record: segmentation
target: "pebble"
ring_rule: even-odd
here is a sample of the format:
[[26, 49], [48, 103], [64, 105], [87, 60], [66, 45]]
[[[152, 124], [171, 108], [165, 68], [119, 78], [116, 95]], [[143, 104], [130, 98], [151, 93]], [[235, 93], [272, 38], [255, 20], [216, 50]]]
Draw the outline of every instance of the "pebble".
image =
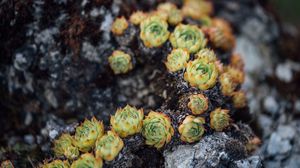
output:
[[281, 138], [290, 140], [293, 139], [296, 133], [295, 129], [292, 127], [288, 125], [281, 125], [277, 128], [277, 132]]
[[57, 137], [58, 133], [59, 132], [55, 130], [51, 130], [50, 132], [49, 130], [49, 136], [51, 139], [55, 139]]
[[264, 104], [263, 102], [265, 110], [273, 114], [277, 112], [279, 107], [279, 106], [274, 97], [272, 96], [267, 96], [264, 100]]
[[272, 133], [270, 140], [267, 147], [267, 153], [271, 155], [285, 154], [289, 152], [292, 148], [291, 144], [290, 144], [289, 140], [281, 138], [280, 134], [276, 133]]
[[281, 64], [277, 65], [275, 72], [277, 77], [282, 81], [289, 83], [293, 79], [293, 75], [292, 70], [289, 64], [283, 63], [285, 64]]

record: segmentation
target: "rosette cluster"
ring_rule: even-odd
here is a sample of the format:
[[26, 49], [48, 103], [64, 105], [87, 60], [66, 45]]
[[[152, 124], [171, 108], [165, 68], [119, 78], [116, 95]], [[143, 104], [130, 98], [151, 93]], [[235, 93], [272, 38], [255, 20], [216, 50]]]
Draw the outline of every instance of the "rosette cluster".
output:
[[73, 137], [69, 134], [62, 134], [58, 139], [54, 141], [54, 147], [53, 149], [56, 156], [61, 157], [65, 156], [66, 158], [70, 159], [74, 159], [78, 157], [79, 153], [78, 146], [77, 148], [74, 144], [73, 146]]
[[148, 115], [143, 122], [142, 134], [146, 140], [146, 144], [149, 145], [156, 147], [158, 149], [162, 148], [165, 144], [169, 143], [171, 139], [174, 134], [174, 130], [171, 124], [171, 120], [170, 119], [166, 114], [158, 112], [151, 111]]
[[115, 50], [109, 58], [108, 57], [109, 64], [115, 75], [116, 74], [124, 74], [128, 72], [133, 69], [132, 59], [130, 55], [120, 50]]
[[124, 137], [123, 138], [140, 132], [142, 128], [142, 123], [144, 116], [143, 110], [141, 109], [139, 110], [134, 107], [127, 105], [126, 107], [118, 109], [115, 114], [115, 115], [111, 117], [110, 121], [112, 126], [112, 128], [120, 137]]
[[168, 24], [165, 20], [160, 17], [156, 16], [149, 16], [151, 17], [147, 17], [144, 21], [141, 22], [140, 27], [140, 37], [143, 42], [145, 46], [150, 48], [153, 47], [158, 47], [165, 43], [169, 37], [170, 32], [168, 30]]
[[205, 123], [205, 119], [201, 117], [195, 117], [191, 115], [187, 116], [179, 127], [178, 130], [181, 136], [180, 137], [181, 140], [185, 142], [192, 143], [196, 141], [199, 141], [203, 135], [205, 131], [204, 125], [203, 124]]
[[111, 161], [112, 160], [118, 155], [122, 148], [123, 148], [124, 144], [121, 138], [113, 131], [108, 131], [105, 135], [98, 139], [95, 146], [95, 151], [96, 157], [100, 157], [107, 161]]
[[166, 60], [165, 64], [169, 72], [175, 72], [181, 70], [185, 68], [185, 64], [186, 64], [190, 57], [189, 53], [186, 49], [182, 49], [180, 48], [178, 49], [173, 49], [171, 53], [167, 56], [167, 62]]
[[189, 97], [189, 101], [188, 106], [191, 111], [194, 115], [198, 115], [204, 113], [208, 108], [208, 101], [207, 97], [206, 97], [202, 94], [195, 94], [197, 95], [192, 95]]
[[218, 131], [222, 131], [230, 125], [231, 120], [229, 114], [229, 110], [221, 109], [222, 108], [218, 108], [216, 109], [210, 113], [210, 127], [215, 130]]
[[198, 58], [192, 61], [189, 61], [186, 66], [186, 70], [184, 74], [184, 78], [191, 86], [196, 87], [202, 90], [206, 90], [211, 88], [216, 85], [217, 79], [219, 74], [218, 69], [216, 62], [211, 61], [206, 57], [202, 58]]
[[98, 137], [99, 137], [103, 136], [104, 132], [104, 128], [103, 123], [99, 121], [95, 118], [94, 117], [90, 120], [85, 120], [81, 125], [76, 128], [76, 132], [75, 132], [73, 144], [78, 147], [80, 151], [84, 152], [88, 152], [89, 151], [93, 148]]
[[205, 47], [206, 43], [207, 42], [201, 29], [196, 26], [192, 25], [188, 25], [180, 24], [175, 28], [174, 32], [170, 35], [170, 41], [174, 49], [175, 48], [182, 48], [187, 49], [190, 53], [194, 53]]

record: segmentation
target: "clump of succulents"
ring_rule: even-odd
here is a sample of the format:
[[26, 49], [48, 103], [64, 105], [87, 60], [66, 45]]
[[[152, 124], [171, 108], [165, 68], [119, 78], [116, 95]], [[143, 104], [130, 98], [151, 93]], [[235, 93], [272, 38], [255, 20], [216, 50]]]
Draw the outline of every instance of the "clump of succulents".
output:
[[[103, 163], [102, 159], [106, 161], [111, 161], [117, 158], [124, 146], [127, 138], [132, 138], [134, 134], [141, 135], [144, 139], [144, 144], [157, 149], [161, 149], [169, 144], [173, 137], [180, 137], [173, 134], [179, 133], [182, 142], [191, 143], [198, 142], [208, 131], [225, 131], [231, 123], [230, 109], [221, 109], [222, 105], [214, 105], [216, 96], [224, 102], [230, 97], [230, 102], [235, 109], [246, 107], [246, 97], [244, 92], [239, 90], [239, 86], [244, 82], [243, 62], [239, 54], [233, 54], [224, 66], [220, 60], [219, 51], [231, 52], [236, 42], [230, 26], [225, 20], [210, 17], [213, 11], [211, 2], [200, 0], [185, 0], [181, 9], [171, 3], [164, 3], [159, 5], [156, 10], [147, 12], [137, 11], [131, 14], [129, 21], [122, 17], [116, 19], [112, 26], [112, 32], [117, 38], [127, 32], [129, 25], [139, 30], [140, 34], [136, 37], [139, 44], [148, 49], [159, 48], [163, 50], [168, 47], [168, 52], [159, 52], [164, 55], [160, 58], [165, 59], [166, 72], [177, 85], [169, 85], [179, 93], [188, 100], [180, 102], [180, 111], [176, 113], [167, 113], [163, 110], [156, 112], [149, 109], [145, 109], [150, 111], [144, 119], [144, 110], [128, 105], [122, 108], [117, 109], [110, 119], [110, 130], [105, 132], [103, 124], [95, 118], [85, 121], [76, 128], [75, 135], [63, 134], [54, 143], [54, 151], [57, 157], [67, 158], [69, 162], [60, 160], [56, 160], [43, 166], [52, 167], [71, 167], [75, 168], [84, 167], [102, 167]], [[124, 51], [116, 50], [108, 58], [108, 63], [114, 74], [125, 74], [133, 69], [133, 56]], [[202, 24], [186, 24], [190, 18]], [[184, 119], [181, 123], [178, 114], [183, 115]], [[184, 91], [177, 91], [182, 86]], [[210, 91], [217, 95], [210, 95]]]

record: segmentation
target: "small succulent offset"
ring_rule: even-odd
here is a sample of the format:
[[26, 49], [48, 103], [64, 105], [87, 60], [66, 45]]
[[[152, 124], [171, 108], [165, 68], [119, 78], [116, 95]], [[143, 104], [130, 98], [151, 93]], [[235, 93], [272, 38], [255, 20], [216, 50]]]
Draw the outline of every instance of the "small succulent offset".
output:
[[229, 113], [229, 110], [221, 109], [222, 108], [218, 108], [216, 109], [210, 113], [210, 127], [215, 130], [218, 131], [222, 131], [229, 126], [231, 121], [230, 117], [228, 113]]
[[190, 57], [189, 52], [185, 49], [177, 48], [179, 49], [173, 49], [171, 53], [167, 56], [167, 62], [166, 60], [165, 64], [169, 72], [174, 72], [178, 71], [182, 69], [184, 69], [185, 65], [189, 59]]
[[14, 168], [14, 167], [11, 161], [9, 160], [4, 160], [6, 161], [2, 161], [0, 167], [3, 168]]
[[54, 160], [49, 163], [44, 164], [42, 167], [43, 168], [70, 168], [70, 165], [68, 161], [56, 160]]
[[95, 154], [97, 158], [100, 157], [107, 161], [111, 161], [118, 155], [122, 148], [123, 148], [124, 144], [121, 138], [113, 131], [108, 131], [107, 133], [96, 141], [95, 150]]
[[235, 108], [242, 108], [246, 106], [246, 100], [247, 102], [246, 97], [246, 96], [245, 92], [241, 91], [237, 91], [233, 93], [232, 98], [233, 104]]
[[146, 144], [152, 146], [153, 146], [158, 149], [162, 148], [165, 144], [169, 143], [171, 139], [174, 134], [174, 130], [171, 124], [171, 120], [170, 119], [166, 114], [152, 111], [146, 117], [143, 122], [143, 125], [142, 134], [146, 140]]
[[172, 25], [176, 25], [180, 23], [181, 21], [182, 23], [183, 17], [181, 12], [182, 11], [178, 9], [177, 6], [169, 2], [165, 2], [167, 3], [163, 3], [158, 6], [157, 10], [160, 12], [162, 12], [167, 13], [168, 17], [167, 18], [168, 22]]
[[64, 156], [69, 159], [74, 159], [78, 157], [79, 155], [79, 151], [77, 147], [73, 145], [73, 137], [69, 134], [62, 134], [58, 139], [54, 141], [54, 149], [53, 147], [54, 152], [57, 157], [62, 157]]
[[245, 79], [245, 75], [244, 71], [241, 70], [233, 67], [229, 65], [230, 66], [226, 66], [225, 68], [225, 72], [227, 72], [231, 77], [233, 81], [234, 82], [238, 84], [242, 84], [243, 83]]
[[147, 14], [141, 11], [137, 11], [137, 12], [132, 13], [130, 17], [130, 22], [135, 25], [139, 25], [141, 22], [147, 18]]
[[103, 162], [101, 158], [95, 158], [93, 154], [89, 153], [84, 153], [86, 154], [82, 154], [77, 160], [73, 162], [70, 168], [102, 168], [103, 166]]
[[96, 140], [102, 136], [103, 136], [104, 132], [104, 128], [103, 123], [99, 121], [94, 117], [90, 120], [85, 120], [81, 125], [76, 128], [76, 131], [74, 137], [73, 144], [78, 147], [80, 151], [84, 152], [88, 152], [89, 151], [94, 147]]
[[205, 123], [205, 119], [201, 117], [195, 117], [191, 115], [187, 116], [179, 127], [178, 130], [181, 136], [180, 137], [181, 140], [185, 142], [192, 143], [200, 140], [205, 131], [205, 129], [203, 125]]
[[205, 47], [207, 41], [204, 36], [204, 34], [201, 29], [200, 29], [196, 26], [192, 25], [188, 25], [180, 24], [178, 25], [177, 25], [174, 31], [170, 36], [170, 41], [174, 49], [175, 48], [183, 48], [187, 49], [190, 53], [195, 53], [201, 49]]
[[210, 15], [211, 14], [213, 10], [213, 6], [212, 6], [211, 2], [203, 0], [184, 0], [184, 2], [183, 6], [182, 11], [185, 17], [190, 17], [197, 20]]
[[225, 72], [220, 75], [219, 79], [221, 86], [221, 91], [223, 95], [228, 96], [232, 96], [233, 93], [236, 87], [236, 83], [234, 82], [233, 81], [233, 80], [230, 74], [229, 74]]
[[133, 69], [132, 59], [130, 55], [125, 53], [125, 52], [119, 50], [115, 50], [109, 58], [108, 57], [109, 64], [115, 75], [116, 74], [124, 74], [128, 72]]
[[190, 83], [191, 86], [196, 87], [202, 90], [206, 90], [212, 88], [216, 84], [219, 72], [218, 73], [218, 68], [216, 62], [212, 62], [207, 58], [198, 58], [196, 59], [188, 62], [186, 66], [186, 71], [184, 74], [184, 80]]
[[124, 32], [128, 27], [128, 23], [124, 16], [123, 16], [119, 18], [118, 18], [113, 22], [111, 30], [114, 35], [122, 35]]
[[192, 95], [189, 97], [189, 101], [188, 106], [191, 111], [194, 115], [198, 115], [204, 113], [208, 108], [208, 99], [202, 94], [195, 94], [197, 95]]
[[207, 48], [203, 48], [205, 49], [201, 49], [198, 53], [195, 54], [195, 58], [209, 58], [207, 59], [211, 62], [217, 61], [217, 57], [214, 51]]
[[110, 121], [112, 126], [112, 128], [119, 136], [123, 138], [140, 132], [142, 128], [142, 123], [144, 116], [143, 109], [141, 109], [139, 110], [134, 107], [127, 105], [127, 106], [121, 109], [121, 108], [116, 111], [115, 115], [111, 117]]
[[140, 37], [146, 47], [152, 48], [153, 47], [158, 47], [165, 43], [169, 37], [170, 32], [168, 30], [168, 25], [166, 21], [160, 17], [156, 16], [151, 16], [141, 22], [140, 27]]

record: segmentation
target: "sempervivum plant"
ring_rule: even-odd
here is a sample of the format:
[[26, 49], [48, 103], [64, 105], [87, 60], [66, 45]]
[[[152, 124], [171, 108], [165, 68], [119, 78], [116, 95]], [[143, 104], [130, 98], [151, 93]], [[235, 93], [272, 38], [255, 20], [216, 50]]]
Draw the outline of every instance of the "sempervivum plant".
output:
[[120, 50], [115, 50], [109, 58], [108, 57], [109, 64], [115, 75], [116, 74], [124, 74], [128, 72], [133, 69], [132, 59], [130, 55]]
[[102, 168], [103, 166], [103, 162], [101, 158], [95, 158], [93, 154], [89, 153], [84, 153], [86, 154], [82, 154], [77, 160], [72, 163], [71, 168]]
[[127, 105], [126, 107], [118, 109], [115, 114], [115, 115], [111, 117], [110, 121], [112, 126], [112, 128], [121, 138], [126, 137], [130, 135], [132, 135], [141, 131], [142, 127], [142, 121], [144, 117], [144, 114], [142, 109], [139, 110], [134, 107]]
[[76, 128], [76, 131], [74, 137], [73, 144], [78, 147], [80, 151], [85, 152], [87, 152], [91, 150], [94, 146], [97, 139], [101, 137], [104, 133], [104, 128], [103, 123], [99, 121], [95, 118], [94, 117], [90, 120], [85, 120], [81, 125]]
[[245, 92], [241, 91], [237, 91], [233, 93], [232, 98], [233, 104], [235, 108], [242, 108], [246, 106], [246, 97]]
[[173, 49], [171, 53], [167, 56], [167, 62], [166, 60], [165, 64], [169, 72], [175, 72], [180, 70], [184, 68], [186, 64], [190, 57], [189, 52], [185, 49]]
[[123, 147], [124, 145], [123, 140], [113, 131], [108, 131], [107, 133], [96, 141], [95, 148], [95, 153], [97, 158], [100, 157], [107, 161], [110, 161], [114, 159], [119, 153]]
[[189, 82], [190, 85], [194, 87], [196, 87], [202, 90], [206, 90], [213, 87], [216, 84], [219, 72], [218, 71], [217, 63], [209, 61], [209, 59], [207, 58], [198, 58], [196, 59], [188, 62], [186, 68], [186, 72], [185, 70], [184, 77], [185, 81]]
[[211, 62], [217, 61], [217, 57], [214, 51], [207, 48], [203, 48], [205, 49], [202, 49], [194, 55], [196, 56], [194, 57], [199, 58], [209, 58], [207, 59]]
[[177, 6], [169, 2], [165, 2], [167, 3], [163, 3], [159, 5], [157, 9], [159, 12], [163, 12], [167, 13], [168, 17], [167, 19], [169, 24], [170, 23], [172, 25], [176, 25], [181, 22], [182, 22], [183, 18], [181, 11], [181, 10], [178, 9]]
[[203, 0], [184, 0], [184, 4], [182, 9], [184, 16], [193, 18], [194, 19], [200, 19], [207, 16], [211, 14], [213, 10], [213, 6], [212, 6], [211, 2]]
[[151, 16], [141, 22], [140, 27], [140, 37], [142, 40], [145, 46], [150, 48], [153, 47], [158, 47], [165, 43], [169, 37], [170, 32], [168, 30], [168, 25], [166, 21], [160, 17], [156, 16]]
[[56, 160], [51, 161], [50, 163], [46, 163], [41, 167], [44, 168], [70, 168], [70, 165], [68, 161]]
[[204, 113], [208, 108], [208, 99], [202, 94], [195, 94], [197, 95], [192, 95], [189, 97], [189, 101], [188, 106], [191, 111], [194, 115], [198, 115]]
[[146, 140], [146, 144], [152, 146], [156, 147], [157, 149], [162, 148], [165, 144], [169, 143], [174, 133], [174, 130], [171, 124], [171, 120], [170, 119], [166, 114], [152, 111], [146, 117], [143, 122], [143, 125], [142, 134]]
[[73, 137], [69, 134], [65, 133], [67, 134], [62, 134], [58, 139], [54, 141], [54, 149], [53, 147], [54, 152], [57, 157], [62, 157], [64, 156], [69, 159], [74, 159], [78, 157], [79, 153], [79, 151], [77, 147], [72, 144], [73, 140]]
[[205, 131], [205, 129], [203, 125], [205, 123], [205, 119], [201, 117], [195, 117], [191, 115], [190, 115], [186, 117], [182, 123], [178, 128], [178, 130], [180, 134], [180, 138], [182, 141], [190, 143], [200, 140], [203, 135]]
[[207, 42], [201, 29], [196, 26], [192, 25], [189, 25], [179, 24], [175, 29], [173, 33], [170, 36], [170, 41], [173, 47], [176, 48], [183, 48], [187, 49], [190, 53], [194, 53], [198, 51], [202, 48], [205, 47], [206, 43]]
[[113, 34], [118, 35], [122, 35], [124, 32], [128, 27], [128, 23], [126, 19], [124, 18], [126, 17], [121, 17], [119, 18], [118, 18], [113, 22], [111, 30]]
[[233, 81], [233, 80], [230, 74], [228, 73], [222, 73], [219, 78], [219, 79], [221, 86], [221, 91], [223, 95], [227, 96], [231, 96], [233, 93], [236, 87], [236, 83], [234, 82]]
[[141, 22], [147, 18], [147, 14], [141, 11], [137, 11], [133, 13], [132, 13], [130, 17], [130, 22], [135, 25], [139, 25]]
[[11, 161], [9, 160], [4, 160], [6, 161], [2, 161], [0, 167], [3, 168], [14, 168], [14, 167]]
[[231, 121], [229, 113], [229, 110], [221, 109], [222, 108], [218, 108], [216, 109], [210, 113], [210, 127], [215, 130], [218, 131], [222, 131], [229, 126]]

